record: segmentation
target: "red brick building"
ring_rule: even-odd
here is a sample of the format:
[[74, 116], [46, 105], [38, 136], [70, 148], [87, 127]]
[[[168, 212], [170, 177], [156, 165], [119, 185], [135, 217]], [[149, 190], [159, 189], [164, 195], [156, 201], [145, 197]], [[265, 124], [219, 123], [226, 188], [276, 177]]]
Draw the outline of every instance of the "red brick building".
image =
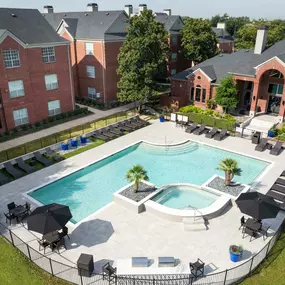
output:
[[75, 87], [75, 95], [78, 97], [88, 98], [94, 100], [98, 100], [105, 103], [116, 100], [118, 91], [117, 84], [119, 78], [116, 71], [118, 67], [117, 56], [125, 38], [125, 33], [127, 25], [126, 21], [128, 17], [124, 11], [98, 11], [98, 4], [90, 3], [85, 12], [72, 12], [54, 13], [52, 6], [45, 6], [45, 10], [44, 17], [58, 33], [60, 35], [71, 42], [71, 55], [73, 75], [73, 79]]
[[218, 39], [218, 48], [221, 53], [230, 53], [234, 52], [234, 38], [227, 32], [225, 23], [219, 23], [218, 22], [217, 27], [212, 27], [212, 29], [215, 33]]
[[197, 106], [206, 108], [208, 100], [214, 98], [216, 93], [216, 87], [220, 84], [220, 80], [227, 76], [232, 75], [237, 85], [239, 97], [239, 109], [248, 110], [250, 115], [253, 116], [258, 112], [269, 113], [278, 116], [280, 122], [284, 121], [285, 111], [285, 91], [284, 86], [285, 64], [285, 39], [279, 42], [267, 49], [266, 50], [267, 36], [268, 32], [267, 27], [263, 27], [258, 30], [256, 41], [255, 49], [251, 50], [247, 50], [243, 49], [231, 54], [222, 54], [205, 61], [172, 77], [172, 87], [171, 96], [166, 96], [162, 97], [162, 105], [168, 105], [174, 101], [177, 102], [182, 106], [192, 103]]
[[60, 113], [70, 111], [74, 109], [74, 100], [69, 42], [60, 37], [51, 27], [38, 10], [30, 9], [20, 9], [0, 8], [0, 93], [1, 97], [0, 114], [0, 133], [7, 131], [24, 124], [33, 123], [38, 121]]

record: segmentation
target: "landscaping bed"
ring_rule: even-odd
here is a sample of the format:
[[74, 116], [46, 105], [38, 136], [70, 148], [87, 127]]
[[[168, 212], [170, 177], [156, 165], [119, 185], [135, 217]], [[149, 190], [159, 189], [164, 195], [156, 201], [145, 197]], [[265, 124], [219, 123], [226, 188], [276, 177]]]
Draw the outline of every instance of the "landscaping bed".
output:
[[102, 110], [107, 110], [111, 109], [128, 104], [131, 102], [121, 102], [117, 100], [111, 101], [107, 104], [103, 102], [98, 100], [94, 100], [85, 98], [83, 98], [75, 97], [76, 103], [80, 104], [94, 108]]

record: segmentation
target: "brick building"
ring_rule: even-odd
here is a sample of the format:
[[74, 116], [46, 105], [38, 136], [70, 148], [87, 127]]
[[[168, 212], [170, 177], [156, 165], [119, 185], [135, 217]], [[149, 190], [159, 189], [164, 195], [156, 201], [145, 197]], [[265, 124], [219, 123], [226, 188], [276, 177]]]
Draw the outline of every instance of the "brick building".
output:
[[230, 53], [234, 52], [234, 38], [227, 32], [225, 23], [219, 23], [218, 22], [217, 27], [212, 27], [212, 29], [215, 33], [218, 39], [218, 48], [221, 53]]
[[55, 13], [52, 6], [45, 6], [45, 10], [44, 17], [58, 33], [60, 35], [71, 42], [71, 53], [73, 76], [75, 87], [75, 92], [76, 96], [102, 101], [106, 103], [117, 99], [117, 88], [118, 76], [116, 71], [118, 67], [117, 59], [120, 47], [125, 39], [125, 33], [127, 25], [126, 21], [128, 17], [124, 11], [98, 11], [98, 4], [92, 3], [87, 6], [86, 12], [71, 12]]
[[0, 8], [0, 93], [1, 97], [0, 114], [0, 133], [10, 130], [18, 126], [39, 121], [62, 112], [70, 111], [74, 109], [74, 100], [69, 42], [60, 37], [51, 27], [38, 10], [30, 9], [20, 9]]

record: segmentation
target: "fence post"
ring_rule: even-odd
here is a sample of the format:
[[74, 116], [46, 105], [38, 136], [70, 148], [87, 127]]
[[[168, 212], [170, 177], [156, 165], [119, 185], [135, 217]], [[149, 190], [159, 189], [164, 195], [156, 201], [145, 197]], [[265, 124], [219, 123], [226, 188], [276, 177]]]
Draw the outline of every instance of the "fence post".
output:
[[53, 268], [52, 265], [52, 261], [50, 257], [49, 259], [51, 271], [51, 275], [54, 276]]
[[155, 278], [153, 278], [153, 285], [155, 285]]
[[26, 244], [27, 246], [28, 255], [30, 260], [33, 260], [31, 258], [30, 249], [28, 244]]
[[226, 268], [225, 274], [224, 283], [223, 284], [225, 285], [227, 280], [227, 274], [228, 270]]
[[272, 239], [271, 239], [268, 244], [268, 246], [266, 252], [266, 258], [269, 252], [270, 242], [271, 244]]
[[249, 274], [250, 274], [252, 269], [254, 257], [251, 259], [251, 262], [249, 270]]
[[14, 247], [15, 247], [15, 246], [12, 234], [11, 230], [9, 228], [9, 233], [11, 238], [11, 242]]

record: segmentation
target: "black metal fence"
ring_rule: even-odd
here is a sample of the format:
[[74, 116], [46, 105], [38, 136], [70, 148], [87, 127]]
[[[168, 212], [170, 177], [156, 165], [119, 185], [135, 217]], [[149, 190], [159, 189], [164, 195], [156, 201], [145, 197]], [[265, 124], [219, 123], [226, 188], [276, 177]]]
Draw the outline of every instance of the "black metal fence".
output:
[[94, 274], [90, 277], [83, 277], [78, 274], [78, 269], [74, 266], [61, 263], [50, 258], [42, 254], [27, 244], [9, 229], [0, 222], [0, 234], [15, 247], [19, 250], [32, 262], [53, 276], [68, 281], [73, 284], [86, 285], [105, 285], [109, 284], [122, 285], [199, 285], [223, 285], [236, 284], [245, 278], [251, 275], [260, 263], [266, 258], [278, 239], [283, 229], [282, 225], [272, 238], [259, 252], [246, 262], [236, 267], [220, 272], [207, 275], [197, 279], [188, 274], [175, 274], [153, 275], [117, 275], [113, 283], [109, 283], [106, 279], [104, 280], [102, 274]]

